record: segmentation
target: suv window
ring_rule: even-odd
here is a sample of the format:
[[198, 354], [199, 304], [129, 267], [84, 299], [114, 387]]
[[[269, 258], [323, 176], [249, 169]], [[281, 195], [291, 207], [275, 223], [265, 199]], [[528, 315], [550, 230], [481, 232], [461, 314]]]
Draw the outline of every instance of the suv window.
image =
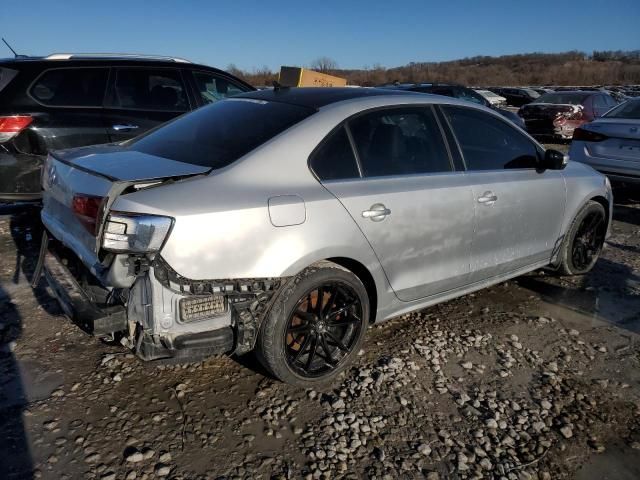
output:
[[99, 68], [65, 68], [46, 70], [36, 81], [28, 92], [36, 101], [46, 106], [93, 107], [102, 107], [108, 75], [108, 68]]
[[537, 168], [537, 149], [531, 141], [506, 122], [499, 119], [488, 113], [468, 108], [461, 107], [443, 106], [443, 110], [449, 121], [460, 146], [468, 170], [489, 170], [519, 168]]
[[605, 109], [607, 106], [605, 102], [605, 99], [603, 95], [597, 95], [593, 96], [593, 104], [594, 108], [601, 109]]
[[247, 88], [242, 88], [219, 76], [206, 72], [192, 72], [196, 85], [197, 90], [203, 102], [207, 104], [215, 102], [224, 98], [230, 97], [247, 91]]
[[187, 115], [182, 116], [148, 133], [130, 140], [126, 145], [132, 150], [181, 162], [215, 168], [220, 168], [230, 164], [244, 155], [315, 112], [315, 109], [277, 102], [271, 102], [249, 99], [228, 99], [200, 108]]
[[183, 112], [189, 110], [184, 85], [179, 71], [175, 69], [120, 68], [116, 72], [114, 99], [114, 106], [123, 108], [164, 111]]
[[330, 137], [323, 142], [311, 158], [310, 165], [315, 174], [322, 180], [328, 180], [358, 178], [359, 174], [357, 165], [353, 150], [344, 127], [340, 127], [340, 129], [330, 135]]
[[451, 172], [452, 168], [440, 129], [431, 108], [406, 108], [380, 110], [357, 117], [348, 123], [355, 142], [364, 176], [368, 177], [443, 172]]

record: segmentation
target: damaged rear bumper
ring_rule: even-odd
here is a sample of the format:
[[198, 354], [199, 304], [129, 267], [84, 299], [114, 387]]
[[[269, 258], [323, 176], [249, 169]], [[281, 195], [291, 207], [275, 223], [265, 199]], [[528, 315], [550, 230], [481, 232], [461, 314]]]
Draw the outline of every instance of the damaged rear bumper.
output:
[[[260, 323], [281, 283], [281, 279], [205, 281], [192, 281], [179, 276], [159, 258], [139, 276], [131, 288], [111, 288], [103, 286], [81, 263], [72, 252], [45, 234], [39, 260], [42, 265], [42, 273], [65, 314], [86, 332], [98, 336], [117, 336], [143, 360], [171, 359], [180, 362], [196, 361], [214, 355], [248, 352], [254, 347]], [[182, 302], [205, 298], [213, 294], [224, 297], [224, 310], [214, 315], [191, 321], [184, 321]]]

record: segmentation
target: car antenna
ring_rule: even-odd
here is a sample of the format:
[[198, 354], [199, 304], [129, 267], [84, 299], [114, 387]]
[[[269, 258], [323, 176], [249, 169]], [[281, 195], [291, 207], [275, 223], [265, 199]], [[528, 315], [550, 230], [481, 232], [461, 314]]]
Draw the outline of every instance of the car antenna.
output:
[[14, 58], [24, 58], [27, 56], [17, 54], [16, 52], [4, 38], [2, 38], [2, 40], [7, 47], [11, 50], [14, 55]]

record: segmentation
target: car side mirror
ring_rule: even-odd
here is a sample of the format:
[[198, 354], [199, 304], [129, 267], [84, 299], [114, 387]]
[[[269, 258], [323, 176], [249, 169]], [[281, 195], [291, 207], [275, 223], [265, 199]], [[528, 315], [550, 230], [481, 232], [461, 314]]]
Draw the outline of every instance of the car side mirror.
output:
[[565, 168], [567, 164], [568, 160], [568, 156], [561, 152], [553, 149], [547, 149], [545, 153], [541, 163], [541, 168], [544, 170], [561, 170]]

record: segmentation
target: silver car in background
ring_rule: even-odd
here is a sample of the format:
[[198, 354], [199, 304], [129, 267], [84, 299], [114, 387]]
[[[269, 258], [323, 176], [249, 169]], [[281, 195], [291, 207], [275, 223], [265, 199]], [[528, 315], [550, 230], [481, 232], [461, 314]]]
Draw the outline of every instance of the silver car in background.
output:
[[601, 117], [576, 129], [574, 133], [569, 155], [572, 160], [586, 164], [606, 175], [612, 180], [624, 184], [640, 184], [640, 98], [632, 98], [612, 109]]
[[49, 156], [43, 176], [45, 237], [39, 260], [49, 284], [69, 317], [97, 336], [117, 337], [143, 359], [191, 360], [222, 353], [242, 354], [254, 350], [267, 369], [281, 380], [305, 387], [332, 379], [356, 357], [369, 324], [445, 301], [542, 267], [550, 267], [564, 274], [584, 274], [594, 267], [611, 219], [612, 194], [606, 178], [583, 164], [567, 161], [561, 153], [544, 149], [526, 133], [490, 109], [448, 97], [374, 89], [278, 89], [242, 95], [207, 106], [126, 143], [56, 152]]

